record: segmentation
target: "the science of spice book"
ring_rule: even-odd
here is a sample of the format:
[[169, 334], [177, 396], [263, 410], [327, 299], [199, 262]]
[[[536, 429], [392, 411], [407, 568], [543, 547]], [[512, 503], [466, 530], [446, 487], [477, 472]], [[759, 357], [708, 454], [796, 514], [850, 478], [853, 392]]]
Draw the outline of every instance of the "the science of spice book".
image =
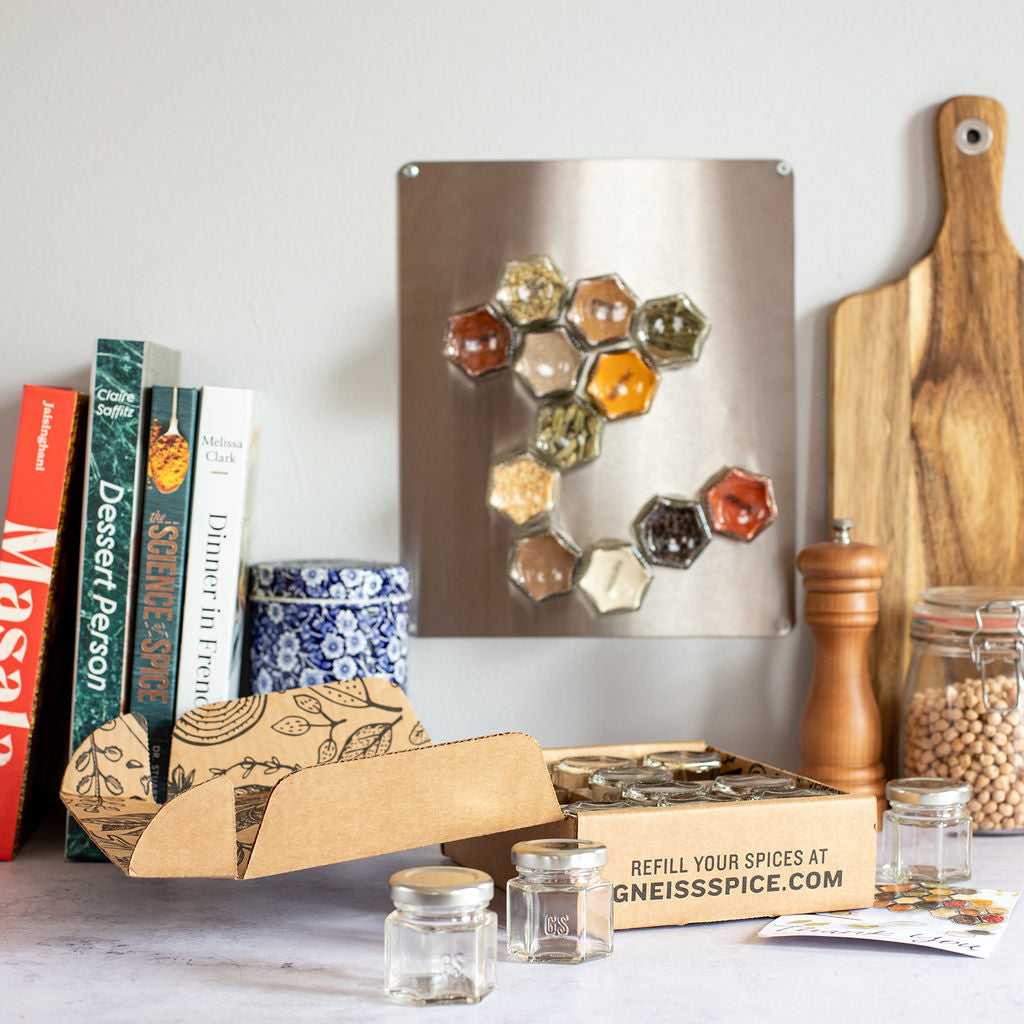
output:
[[[71, 734], [73, 751], [102, 724], [118, 716], [124, 708], [131, 660], [131, 621], [134, 610], [135, 556], [146, 453], [148, 391], [154, 383], [172, 384], [177, 376], [179, 353], [149, 342], [103, 339], [97, 341], [91, 388], [84, 495]], [[119, 752], [97, 749], [90, 750], [88, 780], [82, 792], [101, 804], [105, 798], [118, 797], [118, 784], [109, 767]], [[98, 860], [104, 859], [75, 821], [69, 819], [65, 853], [71, 859]]]
[[900, 943], [937, 949], [982, 958], [989, 956], [1004, 933], [1011, 912], [1019, 896], [1019, 891], [926, 883], [878, 884], [874, 906], [862, 910], [785, 916], [774, 919], [757, 934], [763, 937], [794, 937], [849, 938]]
[[56, 794], [66, 754], [69, 690], [64, 682], [71, 668], [69, 653], [73, 648], [74, 600], [64, 600], [68, 593], [67, 578], [77, 560], [79, 500], [81, 473], [83, 397], [74, 391], [28, 385], [24, 386], [0, 557], [0, 730], [0, 860], [11, 860], [50, 796]]
[[250, 390], [207, 386], [202, 389], [194, 459], [194, 475], [182, 623], [181, 649], [175, 712], [176, 718], [202, 705], [238, 697], [241, 667], [245, 598], [245, 563], [247, 555], [248, 512], [257, 440], [254, 393]]
[[152, 793], [157, 803], [165, 800], [171, 732], [173, 727], [181, 627], [181, 618], [199, 394], [198, 389], [158, 386], [153, 386], [149, 419], [147, 467], [142, 511], [129, 709], [144, 716], [148, 727]]

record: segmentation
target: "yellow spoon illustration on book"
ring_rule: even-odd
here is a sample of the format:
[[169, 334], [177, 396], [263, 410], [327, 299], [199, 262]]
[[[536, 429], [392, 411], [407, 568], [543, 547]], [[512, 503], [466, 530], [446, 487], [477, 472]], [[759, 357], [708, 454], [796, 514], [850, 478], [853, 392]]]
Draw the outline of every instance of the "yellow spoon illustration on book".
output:
[[159, 427], [153, 426], [149, 449], [148, 473], [156, 489], [162, 493], [170, 493], [178, 489], [184, 481], [188, 468], [190, 456], [190, 448], [188, 440], [180, 433], [177, 412], [179, 388], [175, 387], [173, 392], [171, 418], [167, 430], [162, 434], [157, 433]]

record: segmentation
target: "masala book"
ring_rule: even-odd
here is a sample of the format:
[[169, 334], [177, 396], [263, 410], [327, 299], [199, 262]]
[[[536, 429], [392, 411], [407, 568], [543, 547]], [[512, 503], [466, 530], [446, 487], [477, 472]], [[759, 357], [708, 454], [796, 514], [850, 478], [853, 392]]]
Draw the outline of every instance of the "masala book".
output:
[[[130, 670], [138, 530], [147, 449], [148, 393], [154, 383], [172, 384], [177, 375], [179, 353], [149, 342], [103, 339], [97, 342], [91, 388], [82, 524], [74, 682], [71, 721], [71, 751], [76, 750], [100, 726], [123, 712]], [[83, 756], [88, 763], [81, 792], [98, 806], [119, 796], [120, 784], [110, 769], [122, 754], [118, 748], [106, 748], [93, 744]], [[69, 819], [65, 851], [68, 858], [86, 860], [105, 859], [77, 823]]]
[[251, 390], [206, 386], [201, 391], [186, 572], [176, 710], [176, 718], [201, 705], [232, 699], [239, 695], [245, 603], [245, 566], [247, 555], [248, 513], [257, 441], [254, 394]]
[[75, 603], [62, 600], [69, 590], [66, 577], [77, 558], [82, 443], [79, 428], [85, 398], [71, 390], [25, 385], [23, 391], [0, 555], [0, 860], [12, 860], [34, 823], [56, 796], [66, 757], [69, 659], [62, 656], [72, 648]]
[[129, 708], [147, 719], [152, 795], [159, 804], [165, 800], [171, 732], [173, 727], [181, 628], [181, 618], [199, 394], [198, 389], [156, 386], [152, 390], [149, 420], [147, 466], [142, 511]]

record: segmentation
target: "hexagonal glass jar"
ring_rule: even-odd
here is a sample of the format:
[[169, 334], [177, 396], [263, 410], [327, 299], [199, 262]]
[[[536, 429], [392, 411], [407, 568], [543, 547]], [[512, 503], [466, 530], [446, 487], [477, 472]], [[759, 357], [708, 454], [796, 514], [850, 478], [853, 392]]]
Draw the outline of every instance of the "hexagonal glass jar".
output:
[[416, 1005], [455, 1003], [476, 1003], [494, 989], [497, 945], [497, 917], [487, 907], [493, 895], [493, 881], [485, 872], [451, 865], [403, 869], [390, 877], [390, 890], [395, 909], [385, 921], [385, 992], [391, 999]]
[[520, 326], [551, 321], [557, 318], [565, 295], [566, 280], [551, 258], [545, 255], [536, 255], [523, 259], [511, 260], [505, 265], [495, 298], [513, 323]]
[[644, 414], [649, 410], [654, 399], [661, 376], [642, 356], [635, 348], [598, 354], [590, 371], [586, 388], [588, 395], [596, 408], [609, 420]]
[[514, 371], [534, 396], [540, 398], [572, 391], [576, 385], [585, 359], [584, 355], [561, 326], [543, 330], [530, 330], [524, 331], [513, 362]]
[[560, 475], [557, 470], [538, 459], [529, 452], [519, 452], [492, 465], [488, 484], [487, 499], [489, 506], [519, 527], [550, 513], [554, 509], [557, 498]]
[[596, 458], [600, 452], [603, 420], [594, 410], [573, 397], [563, 401], [550, 403], [539, 408], [535, 418], [533, 436], [533, 448], [541, 456], [563, 471]]
[[647, 503], [635, 520], [634, 527], [642, 552], [653, 564], [673, 568], [688, 569], [711, 541], [711, 533], [702, 507], [698, 502], [680, 498], [657, 496]]
[[570, 593], [573, 588], [575, 574], [580, 558], [580, 552], [573, 544], [556, 531], [549, 529], [519, 538], [514, 542], [510, 560], [509, 579], [534, 602], [540, 602], [562, 594]]
[[613, 908], [611, 883], [601, 876], [601, 868], [607, 863], [608, 855], [605, 845], [586, 840], [565, 838], [520, 841], [513, 846], [511, 856], [518, 874], [507, 885], [507, 949], [510, 954], [524, 961], [572, 964], [606, 957], [613, 952]]
[[583, 341], [592, 346], [614, 341], [624, 340], [628, 336], [631, 322], [638, 305], [637, 298], [615, 273], [601, 276], [579, 280], [574, 287], [568, 303], [566, 319]]
[[636, 611], [641, 605], [653, 575], [649, 568], [633, 546], [625, 542], [610, 542], [593, 546], [587, 553], [576, 586], [589, 600], [597, 611], [602, 614]]
[[443, 355], [470, 378], [476, 378], [502, 369], [508, 366], [513, 337], [513, 330], [496, 312], [485, 304], [450, 317], [446, 325]]
[[685, 293], [671, 295], [646, 301], [640, 308], [633, 322], [632, 334], [657, 363], [665, 365], [693, 363], [699, 359], [711, 327], [710, 321]]
[[704, 497], [710, 527], [716, 533], [750, 542], [777, 519], [778, 511], [771, 478], [736, 467], [729, 467], [704, 489]]

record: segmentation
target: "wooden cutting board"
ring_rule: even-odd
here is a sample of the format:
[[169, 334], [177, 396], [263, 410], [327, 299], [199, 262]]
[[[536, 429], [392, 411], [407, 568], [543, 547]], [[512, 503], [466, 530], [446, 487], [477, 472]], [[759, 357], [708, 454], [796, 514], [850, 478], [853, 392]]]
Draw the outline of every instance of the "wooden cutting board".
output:
[[890, 768], [896, 771], [895, 748], [905, 671], [910, 655], [909, 610], [922, 587], [937, 585], [1024, 584], [1024, 333], [1022, 329], [1022, 262], [1007, 234], [1001, 216], [1001, 184], [1006, 138], [1006, 114], [998, 101], [981, 97], [955, 97], [940, 107], [935, 124], [945, 212], [931, 251], [896, 282], [844, 298], [834, 309], [831, 322], [831, 376], [830, 503], [832, 515], [854, 518], [854, 539], [882, 547], [890, 565], [883, 583], [873, 665]]

